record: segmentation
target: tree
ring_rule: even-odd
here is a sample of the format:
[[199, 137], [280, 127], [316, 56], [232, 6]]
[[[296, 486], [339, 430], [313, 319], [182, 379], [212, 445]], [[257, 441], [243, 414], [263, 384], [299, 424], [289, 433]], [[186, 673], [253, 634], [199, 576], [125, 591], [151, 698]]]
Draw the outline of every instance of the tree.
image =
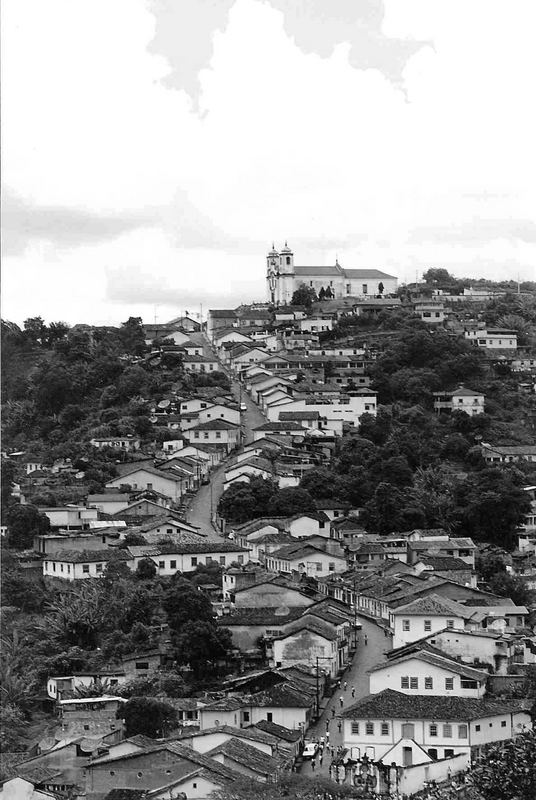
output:
[[532, 730], [523, 733], [513, 739], [508, 740], [486, 747], [484, 752], [473, 766], [470, 775], [470, 782], [477, 791], [476, 800], [524, 800], [536, 797], [536, 731]]
[[164, 738], [177, 724], [177, 715], [175, 709], [168, 704], [151, 697], [133, 697], [120, 707], [117, 713], [119, 718], [125, 719], [127, 737], [142, 734], [152, 738]]
[[522, 577], [508, 574], [506, 571], [496, 573], [489, 578], [488, 583], [489, 588], [492, 593], [511, 599], [515, 605], [532, 607], [535, 599], [535, 592], [529, 589], [526, 582]]
[[309, 287], [302, 283], [294, 292], [292, 296], [291, 305], [295, 305], [304, 306], [307, 310], [311, 309], [312, 305], [317, 299], [316, 292], [313, 287]]
[[7, 515], [8, 539], [9, 546], [15, 549], [27, 549], [33, 547], [33, 541], [35, 536], [46, 533], [50, 530], [50, 523], [49, 519], [46, 515], [39, 512], [36, 506], [27, 504], [25, 505], [14, 505], [9, 508]]
[[32, 318], [29, 318], [24, 321], [24, 335], [27, 340], [34, 344], [41, 344], [46, 341], [47, 327], [42, 318], [40, 316]]
[[206, 674], [217, 660], [225, 658], [232, 645], [231, 635], [228, 629], [218, 627], [211, 622], [194, 620], [183, 625], [180, 631], [174, 638], [175, 649], [177, 660], [183, 664], [188, 664], [196, 675]]
[[[356, 790], [348, 785], [335, 783], [319, 775], [311, 778], [296, 774], [282, 773], [275, 781], [262, 784], [262, 794], [263, 800], [283, 800], [283, 798], [291, 798], [295, 800], [318, 800], [322, 798], [330, 798], [330, 800], [341, 800], [345, 798], [356, 797]], [[259, 800], [259, 782], [254, 778], [244, 777], [212, 793], [213, 800]]]
[[156, 574], [157, 570], [154, 561], [149, 558], [144, 558], [139, 561], [135, 574], [137, 578], [141, 580], [151, 580]]
[[121, 324], [118, 334], [118, 338], [125, 353], [136, 355], [141, 355], [146, 351], [145, 338], [142, 321], [141, 317], [130, 317], [127, 321]]
[[24, 749], [24, 739], [28, 724], [23, 714], [17, 705], [9, 703], [3, 703], [0, 707], [0, 751], [4, 753], [20, 751]]
[[312, 496], [308, 492], [301, 488], [297, 487], [287, 487], [280, 490], [272, 496], [268, 502], [267, 509], [270, 515], [283, 516], [290, 516], [297, 513], [316, 510], [316, 506]]
[[199, 622], [208, 622], [213, 620], [214, 614], [211, 603], [206, 594], [194, 587], [190, 581], [179, 576], [174, 576], [163, 596], [162, 605], [167, 614], [170, 627], [176, 631], [180, 631], [186, 623], [192, 620]]
[[453, 278], [445, 268], [429, 268], [422, 276], [424, 281], [429, 284], [433, 284], [446, 283], [448, 284], [452, 282]]

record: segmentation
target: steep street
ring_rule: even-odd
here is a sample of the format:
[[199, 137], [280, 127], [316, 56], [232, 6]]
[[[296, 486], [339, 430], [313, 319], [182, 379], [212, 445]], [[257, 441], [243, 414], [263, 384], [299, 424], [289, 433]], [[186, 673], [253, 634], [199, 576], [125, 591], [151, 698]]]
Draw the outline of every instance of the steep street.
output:
[[[329, 700], [317, 723], [309, 728], [306, 738], [320, 741], [321, 736], [326, 739], [328, 729], [330, 752], [325, 747], [322, 762], [317, 754], [314, 770], [311, 761], [304, 761], [299, 772], [306, 775], [320, 774], [329, 777], [333, 755], [342, 744], [342, 726], [339, 715], [342, 711], [347, 709], [359, 699], [369, 694], [369, 676], [367, 670], [376, 665], [385, 659], [384, 652], [391, 648], [391, 638], [385, 636], [383, 629], [366, 618], [360, 617], [362, 627], [358, 637], [357, 649], [351, 664], [341, 679], [340, 687]], [[355, 697], [352, 699], [352, 688], [355, 688]], [[343, 701], [342, 706], [340, 700], [342, 696]]]

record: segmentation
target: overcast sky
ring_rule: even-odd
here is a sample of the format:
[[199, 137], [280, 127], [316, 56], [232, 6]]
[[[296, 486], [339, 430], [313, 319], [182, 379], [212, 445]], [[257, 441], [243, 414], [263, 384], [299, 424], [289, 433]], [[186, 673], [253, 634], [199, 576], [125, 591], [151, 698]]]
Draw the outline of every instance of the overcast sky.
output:
[[430, 266], [443, 266], [457, 275], [534, 279], [536, 271], [535, 47], [536, 5], [532, 0], [157, 0], [3, 0], [3, 317], [19, 322], [38, 313], [48, 321], [117, 323], [133, 314], [163, 322], [183, 310], [227, 306], [264, 297], [265, 255], [273, 239], [278, 247], [289, 241], [299, 265], [340, 262], [344, 268], [379, 268], [408, 281]]

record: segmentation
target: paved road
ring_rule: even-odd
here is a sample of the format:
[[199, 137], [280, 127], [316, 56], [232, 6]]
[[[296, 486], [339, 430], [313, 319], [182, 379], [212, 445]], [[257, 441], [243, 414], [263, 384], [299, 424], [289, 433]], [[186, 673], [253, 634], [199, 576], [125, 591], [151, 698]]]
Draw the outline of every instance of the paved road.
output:
[[[362, 629], [359, 633], [357, 650], [350, 666], [342, 677], [340, 689], [331, 697], [318, 722], [307, 731], [306, 738], [320, 740], [320, 736], [327, 737], [326, 721], [329, 723], [329, 746], [335, 750], [342, 745], [342, 726], [339, 715], [359, 699], [369, 694], [369, 678], [367, 670], [385, 659], [384, 652], [391, 648], [391, 638], [385, 636], [382, 628], [365, 618], [361, 618]], [[325, 749], [321, 765], [317, 755], [314, 770], [310, 761], [303, 762], [300, 771], [304, 775], [320, 774], [326, 777], [330, 776], [331, 753]], [[355, 697], [352, 699], [352, 688], [355, 688]], [[343, 703], [339, 702], [342, 696]]]
[[[212, 512], [216, 510], [218, 502], [223, 492], [224, 475], [226, 466], [232, 458], [232, 456], [216, 468], [211, 474], [210, 484], [200, 487], [190, 504], [186, 514], [187, 519], [190, 523], [199, 527], [202, 533], [206, 534], [209, 539], [221, 539], [221, 534], [217, 532], [211, 522]], [[242, 422], [245, 444], [253, 441], [253, 429], [266, 422], [266, 417], [245, 391], [241, 391], [241, 384], [224, 368], [230, 379], [232, 391], [237, 401], [243, 403], [247, 406], [247, 410], [242, 413]]]

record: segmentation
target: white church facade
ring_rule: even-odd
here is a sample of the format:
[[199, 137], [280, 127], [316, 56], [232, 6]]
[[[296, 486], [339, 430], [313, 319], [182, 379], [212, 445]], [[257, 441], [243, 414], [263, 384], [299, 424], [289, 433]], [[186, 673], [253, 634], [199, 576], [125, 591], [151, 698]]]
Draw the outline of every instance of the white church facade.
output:
[[279, 253], [273, 246], [267, 257], [267, 288], [269, 301], [276, 305], [284, 305], [290, 303], [295, 290], [302, 285], [314, 288], [318, 296], [322, 288], [329, 297], [339, 298], [346, 297], [356, 297], [361, 298], [393, 295], [397, 292], [398, 278], [376, 269], [344, 269], [337, 261], [331, 266], [295, 266], [292, 251], [285, 242], [285, 246]]

